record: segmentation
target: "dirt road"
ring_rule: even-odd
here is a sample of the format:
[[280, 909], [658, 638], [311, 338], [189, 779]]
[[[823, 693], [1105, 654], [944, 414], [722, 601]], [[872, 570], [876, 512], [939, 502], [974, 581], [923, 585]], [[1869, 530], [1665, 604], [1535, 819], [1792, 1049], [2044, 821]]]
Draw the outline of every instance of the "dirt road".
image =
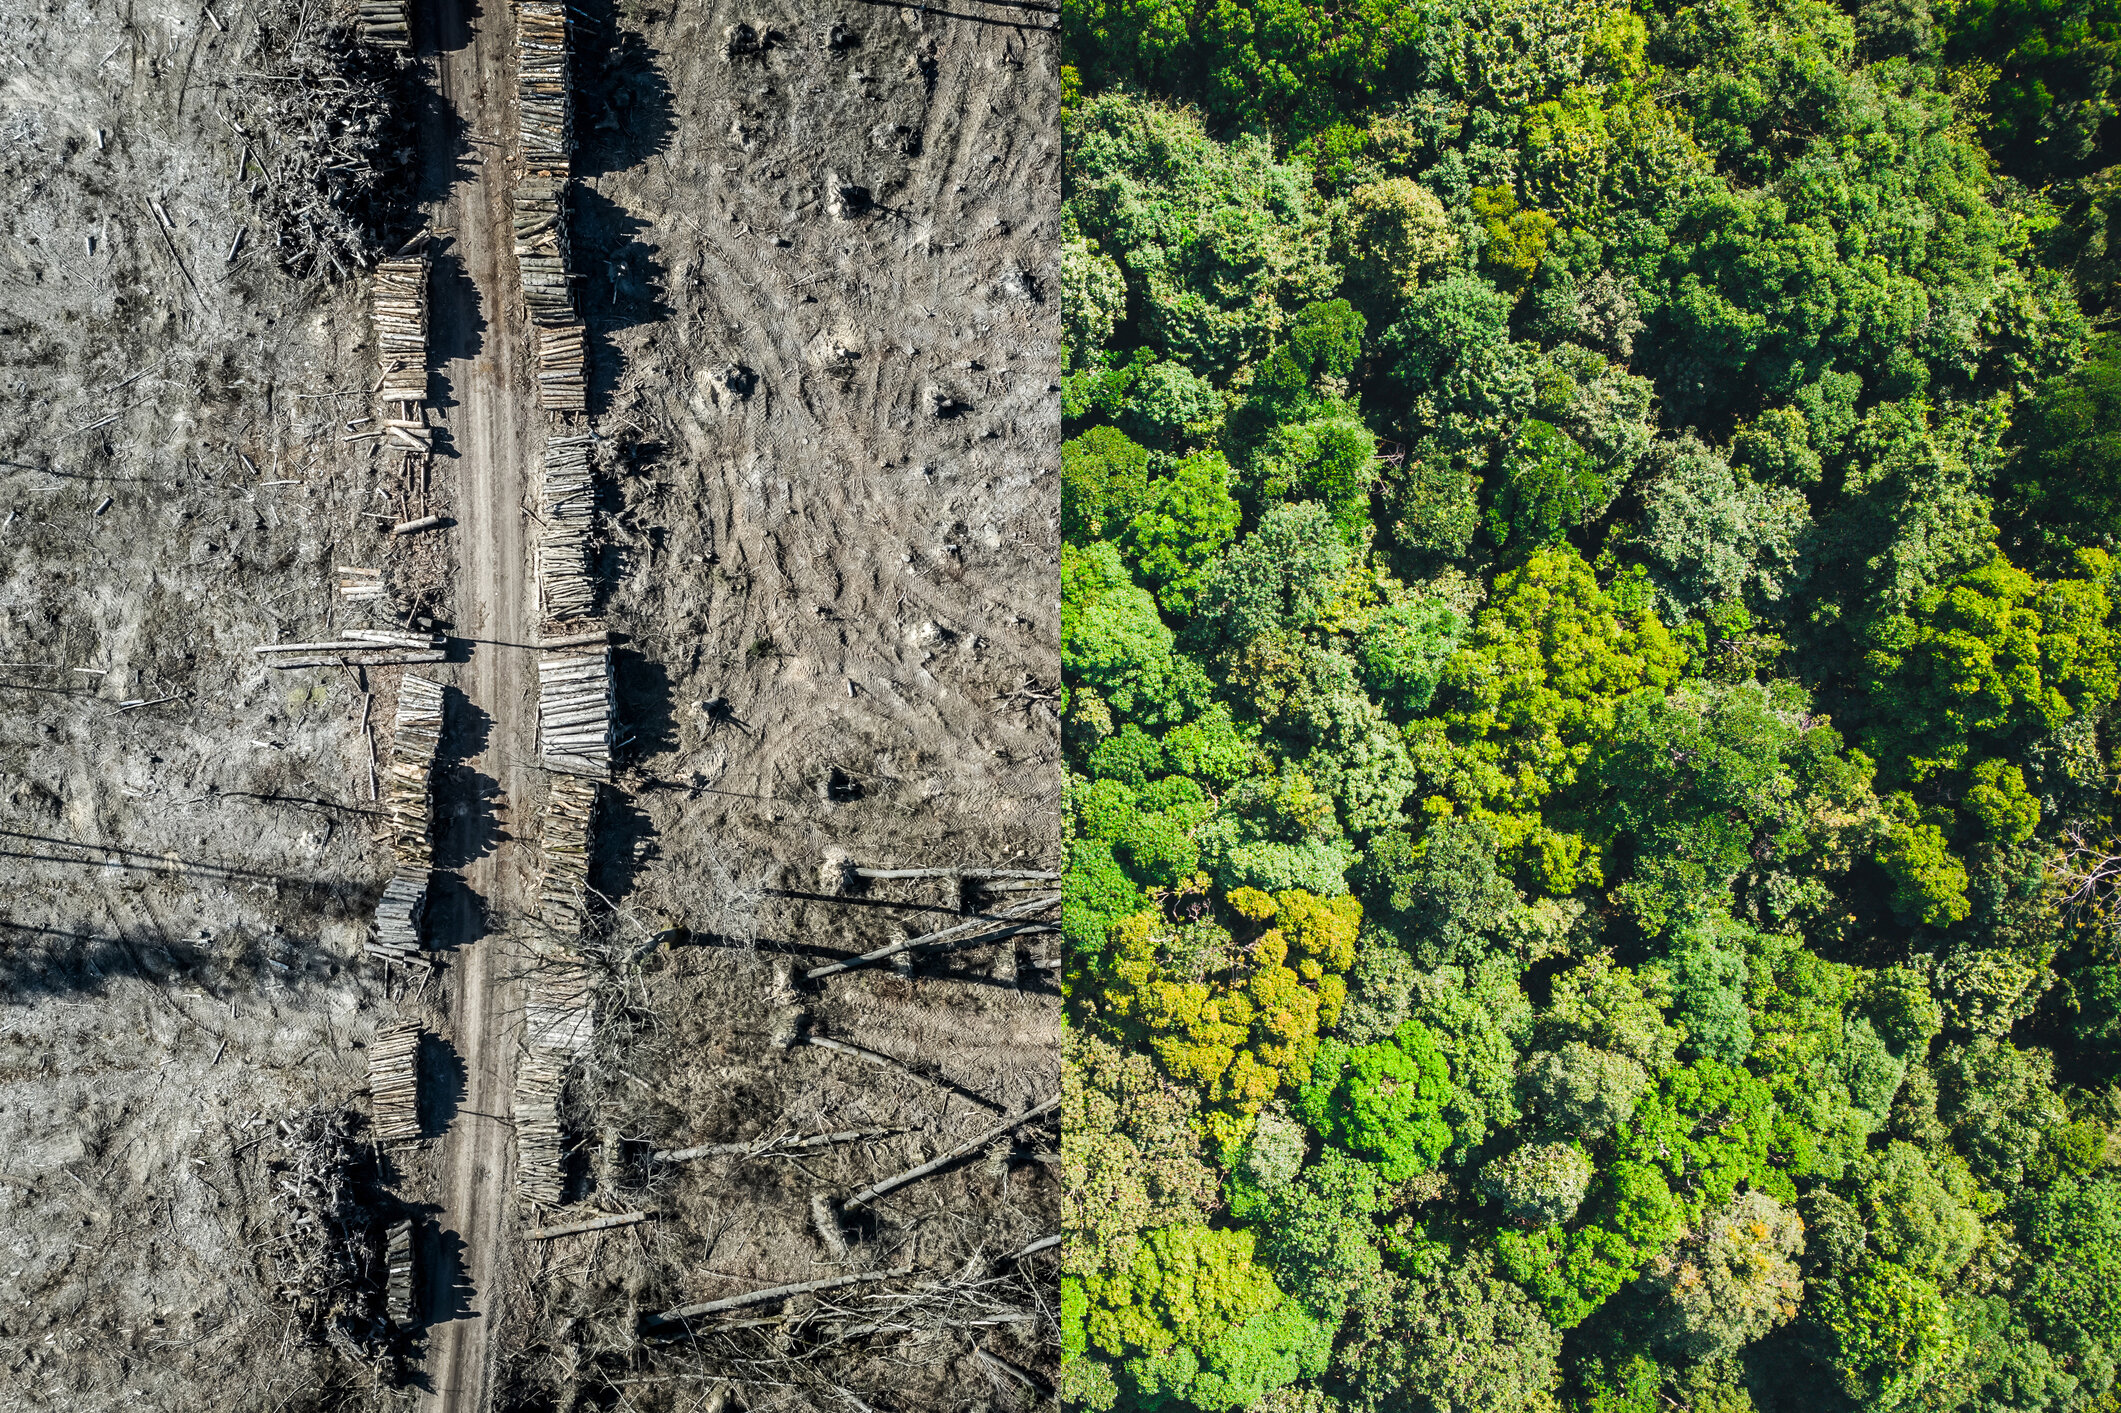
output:
[[438, 799], [462, 878], [439, 887], [429, 941], [446, 955], [453, 1044], [464, 1069], [465, 1090], [438, 1154], [442, 1207], [428, 1233], [422, 1276], [428, 1332], [426, 1407], [448, 1413], [477, 1413], [487, 1407], [491, 1341], [513, 1184], [512, 1095], [520, 1001], [504, 933], [524, 901], [529, 867], [501, 824], [534, 785], [535, 672], [527, 581], [530, 555], [523, 520], [527, 460], [540, 435], [526, 380], [517, 375], [504, 162], [496, 139], [508, 129], [511, 52], [506, 7], [437, 0], [427, 7], [438, 101], [422, 128], [422, 165], [440, 198], [433, 227], [451, 233], [437, 267], [431, 298], [432, 394], [455, 455], [442, 472], [454, 481], [457, 637], [470, 643], [470, 658], [454, 674], [467, 703], [454, 730], [466, 753]]

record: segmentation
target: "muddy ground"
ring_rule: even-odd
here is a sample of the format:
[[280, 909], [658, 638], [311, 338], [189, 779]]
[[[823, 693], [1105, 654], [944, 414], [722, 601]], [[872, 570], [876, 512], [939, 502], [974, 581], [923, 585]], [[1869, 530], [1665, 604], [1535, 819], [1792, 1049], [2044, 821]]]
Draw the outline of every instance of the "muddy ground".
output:
[[[621, 660], [621, 714], [633, 736], [625, 802], [607, 814], [599, 873], [620, 939], [661, 946], [613, 998], [576, 1107], [582, 1127], [610, 1140], [583, 1156], [585, 1189], [663, 1213], [652, 1226], [552, 1243], [521, 1269], [522, 1346], [510, 1366], [513, 1395], [549, 1406], [804, 1408], [946, 1409], [1031, 1406], [1035, 1392], [973, 1348], [1051, 1377], [1051, 1258], [1002, 1259], [1058, 1227], [1049, 1126], [849, 1220], [844, 1252], [811, 1217], [811, 1193], [839, 1196], [934, 1155], [1056, 1092], [1059, 1024], [1052, 937], [1035, 934], [811, 983], [801, 973], [820, 963], [942, 926], [982, 899], [945, 880], [849, 885], [850, 865], [1056, 867], [1061, 772], [1052, 696], [1058, 677], [1058, 54], [1050, 34], [863, 4], [727, 5], [621, 7], [585, 42], [579, 218], [602, 426], [631, 457], [611, 505], [610, 620], [632, 638]], [[1033, 1321], [939, 1327], [958, 1291], [813, 1360], [795, 1360], [775, 1332], [642, 1348], [626, 1336], [636, 1311], [905, 1263], [929, 1283], [970, 1271]], [[641, 1150], [809, 1133], [894, 1129], [889, 1137], [793, 1156], [642, 1166]], [[817, 1035], [913, 1062], [921, 1078], [802, 1043]]]
[[[1051, 1273], [1036, 1259], [980, 1269], [912, 1316], [791, 1369], [771, 1330], [648, 1348], [630, 1338], [634, 1313], [828, 1273], [916, 1265], [915, 1286], [1007, 1255], [1056, 1226], [1046, 1131], [893, 1198], [829, 1248], [809, 1204], [924, 1159], [1053, 1091], [1058, 1062], [1049, 939], [1038, 935], [811, 986], [801, 969], [932, 925], [969, 901], [947, 883], [879, 885], [849, 897], [843, 864], [1055, 863], [1060, 769], [1049, 699], [1057, 676], [1057, 53], [1028, 28], [849, 3], [589, 11], [577, 228], [596, 355], [595, 420], [619, 453], [607, 557], [631, 764], [607, 820], [598, 872], [617, 934], [659, 944], [615, 984], [597, 1058], [571, 1095], [584, 1204], [652, 1202], [664, 1216], [634, 1233], [541, 1244], [515, 1263], [499, 1406], [780, 1407], [1013, 1407], [1033, 1396], [1000, 1362], [1051, 1375], [1051, 1321], [928, 1327], [981, 1301], [1037, 1310]], [[367, 917], [389, 873], [360, 721], [388, 721], [391, 675], [265, 672], [253, 644], [325, 635], [352, 620], [331, 596], [332, 566], [384, 558], [378, 525], [405, 512], [351, 421], [369, 414], [364, 288], [351, 268], [412, 228], [404, 133], [422, 92], [388, 65], [333, 52], [328, 7], [268, 0], [0, 3], [0, 661], [0, 1355], [0, 1381], [22, 1409], [398, 1407], [391, 1362], [356, 1348], [306, 1296], [321, 1218], [277, 1185], [296, 1155], [278, 1120], [311, 1109], [359, 1112], [366, 1038], [401, 1016], [448, 1020], [359, 956]], [[856, 1127], [908, 1131], [802, 1159], [712, 1160], [650, 1175], [644, 1148]], [[403, 607], [449, 616], [446, 543], [392, 559]], [[418, 1149], [348, 1179], [377, 1213], [424, 1199]], [[928, 1066], [926, 1080], [790, 1042], [833, 1037]]]

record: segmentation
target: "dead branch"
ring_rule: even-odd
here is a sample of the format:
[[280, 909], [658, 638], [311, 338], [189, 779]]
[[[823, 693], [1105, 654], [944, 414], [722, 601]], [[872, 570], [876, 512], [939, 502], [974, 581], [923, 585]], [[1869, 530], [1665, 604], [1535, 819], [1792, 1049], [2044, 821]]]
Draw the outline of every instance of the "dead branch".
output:
[[866, 1205], [883, 1195], [944, 1169], [982, 1150], [996, 1139], [1058, 1108], [1061, 1100], [1056, 1096], [1002, 1123], [931, 1161], [878, 1182], [852, 1196], [843, 1205], [848, 1208]]
[[[806, 979], [817, 980], [868, 965], [916, 947], [932, 945], [958, 938], [998, 922], [1011, 922], [1051, 908], [1060, 902], [1060, 894], [1047, 894], [988, 913], [983, 913], [970, 920], [935, 932], [901, 940], [853, 958], [816, 967], [806, 972]], [[994, 935], [999, 938], [1023, 932], [1050, 930], [1047, 924], [1024, 924], [999, 930]]]

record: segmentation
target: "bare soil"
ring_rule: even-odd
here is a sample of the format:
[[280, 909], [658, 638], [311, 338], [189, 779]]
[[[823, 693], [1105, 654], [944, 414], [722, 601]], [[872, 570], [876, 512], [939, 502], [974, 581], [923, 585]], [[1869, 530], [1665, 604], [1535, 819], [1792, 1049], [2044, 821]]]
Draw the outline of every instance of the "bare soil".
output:
[[[1056, 1088], [1059, 1050], [1050, 938], [1034, 935], [808, 985], [802, 969], [943, 923], [978, 900], [943, 882], [848, 888], [845, 864], [1057, 863], [1057, 382], [1058, 52], [1032, 28], [856, 3], [587, 11], [576, 242], [596, 352], [592, 408], [613, 473], [606, 558], [630, 765], [607, 809], [596, 876], [630, 965], [613, 968], [594, 1058], [569, 1094], [582, 1208], [654, 1205], [657, 1220], [603, 1236], [522, 1242], [504, 1170], [448, 1148], [480, 1108], [460, 1058], [470, 1006], [500, 1003], [463, 956], [418, 995], [359, 954], [390, 860], [369, 791], [367, 722], [388, 722], [394, 673], [267, 672], [250, 648], [370, 620], [332, 599], [334, 564], [389, 564], [398, 608], [490, 640], [446, 673], [476, 709], [451, 728], [445, 857], [460, 935], [494, 936], [529, 875], [521, 840], [539, 802], [487, 613], [520, 589], [463, 556], [464, 533], [501, 522], [504, 481], [478, 479], [538, 429], [477, 433], [470, 378], [528, 397], [505, 363], [507, 279], [459, 232], [455, 292], [474, 314], [436, 354], [437, 397], [458, 449], [433, 502], [460, 530], [391, 549], [377, 528], [407, 510], [357, 429], [373, 378], [358, 263], [459, 202], [499, 137], [498, 8], [461, 12], [406, 74], [333, 48], [328, 7], [273, 1], [0, 4], [0, 661], [0, 1348], [0, 1383], [21, 1409], [396, 1408], [415, 1396], [444, 1329], [474, 1307], [497, 1349], [476, 1355], [474, 1407], [849, 1408], [1019, 1407], [1051, 1372], [1050, 1258], [1002, 1259], [1058, 1226], [1047, 1128], [884, 1200], [829, 1244], [811, 1206], [941, 1152]], [[346, 1173], [345, 1209], [283, 1189], [307, 1152], [282, 1118], [360, 1113], [365, 1040], [406, 1016], [431, 1024], [434, 1139]], [[427, 1274], [425, 1336], [383, 1348], [316, 1287], [324, 1254], [370, 1240], [365, 1221], [464, 1208], [466, 1179], [489, 1211], [490, 1243], [430, 1220], [429, 1244], [491, 1265]], [[911, 1264], [917, 1274], [841, 1302], [880, 1329], [822, 1351], [768, 1327], [661, 1345], [639, 1340], [639, 1314], [768, 1285]], [[648, 1165], [648, 1148], [850, 1128], [906, 1131], [791, 1158]], [[926, 1079], [791, 1042], [816, 1034], [908, 1059]], [[455, 125], [444, 170], [414, 136]]]

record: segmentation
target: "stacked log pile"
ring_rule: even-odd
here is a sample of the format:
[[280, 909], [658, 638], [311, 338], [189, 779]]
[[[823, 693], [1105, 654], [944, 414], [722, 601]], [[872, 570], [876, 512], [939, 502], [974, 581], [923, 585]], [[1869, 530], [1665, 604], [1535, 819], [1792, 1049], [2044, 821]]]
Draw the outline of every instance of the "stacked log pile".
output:
[[556, 777], [546, 803], [540, 842], [543, 868], [535, 911], [534, 946], [547, 955], [570, 955], [582, 936], [587, 917], [588, 867], [598, 786], [574, 776]]
[[410, 1328], [413, 1320], [413, 1284], [414, 1280], [412, 1226], [410, 1219], [400, 1219], [388, 1228], [385, 1251], [385, 1315], [390, 1325], [401, 1330]]
[[385, 772], [391, 840], [398, 867], [378, 906], [375, 931], [367, 950], [388, 959], [416, 965], [427, 965], [422, 942], [421, 923], [432, 860], [432, 771], [443, 725], [443, 690], [440, 684], [409, 674], [400, 683], [390, 762]]
[[350, 601], [379, 601], [386, 598], [386, 589], [379, 568], [340, 565], [335, 567], [338, 597]]
[[409, 9], [404, 0], [358, 0], [355, 27], [356, 38], [363, 43], [408, 53], [411, 48]]
[[544, 653], [539, 659], [539, 748], [543, 763], [548, 769], [604, 779], [610, 776], [614, 731], [614, 696], [610, 649], [606, 647], [587, 652]]
[[368, 1047], [368, 1075], [371, 1124], [376, 1141], [381, 1144], [419, 1139], [417, 1054], [422, 1031], [418, 1025], [406, 1025], [379, 1033]]
[[367, 945], [367, 951], [386, 959], [412, 965], [427, 966], [422, 941], [422, 926], [429, 870], [401, 865], [386, 886], [376, 910], [373, 933]]
[[571, 171], [572, 113], [569, 66], [569, 23], [564, 0], [518, 0], [516, 8], [519, 49], [519, 130], [523, 160], [530, 170], [551, 172], [564, 178]]
[[566, 205], [567, 179], [564, 174], [542, 171], [526, 174], [512, 189], [514, 244], [527, 311], [532, 323], [540, 327], [557, 327], [576, 323], [571, 276]]
[[555, 437], [548, 440], [539, 487], [541, 529], [534, 550], [534, 568], [541, 614], [548, 627], [590, 617], [594, 610], [595, 584], [591, 574], [594, 520], [594, 489], [590, 463], [590, 436]]
[[517, 1067], [513, 1119], [517, 1147], [517, 1176], [520, 1195], [528, 1202], [550, 1206], [560, 1205], [564, 1198], [564, 1149], [560, 1132], [558, 1110], [564, 1061], [541, 1049], [533, 1048]]
[[538, 329], [539, 368], [537, 373], [539, 405], [546, 410], [557, 412], [587, 412], [586, 325], [576, 322], [568, 325]]
[[417, 253], [386, 260], [377, 266], [375, 274], [373, 321], [379, 352], [381, 381], [378, 391], [386, 408], [396, 403], [401, 418], [408, 418], [427, 395], [427, 293], [429, 261], [423, 248]]
[[514, 188], [515, 247], [526, 306], [536, 333], [538, 404], [549, 412], [586, 412], [586, 329], [575, 310], [566, 226], [567, 186], [571, 174], [572, 124], [569, 18], [564, 0], [517, 0], [519, 156], [523, 173]]
[[526, 934], [532, 959], [525, 1010], [526, 1057], [517, 1072], [515, 1125], [518, 1141], [518, 1175], [524, 1197], [533, 1202], [556, 1206], [564, 1196], [563, 1141], [558, 1118], [559, 1090], [567, 1067], [590, 1047], [594, 1032], [594, 979], [577, 954], [587, 917], [588, 867], [598, 786], [573, 776], [556, 777], [545, 807], [539, 842], [543, 867], [536, 910]]

